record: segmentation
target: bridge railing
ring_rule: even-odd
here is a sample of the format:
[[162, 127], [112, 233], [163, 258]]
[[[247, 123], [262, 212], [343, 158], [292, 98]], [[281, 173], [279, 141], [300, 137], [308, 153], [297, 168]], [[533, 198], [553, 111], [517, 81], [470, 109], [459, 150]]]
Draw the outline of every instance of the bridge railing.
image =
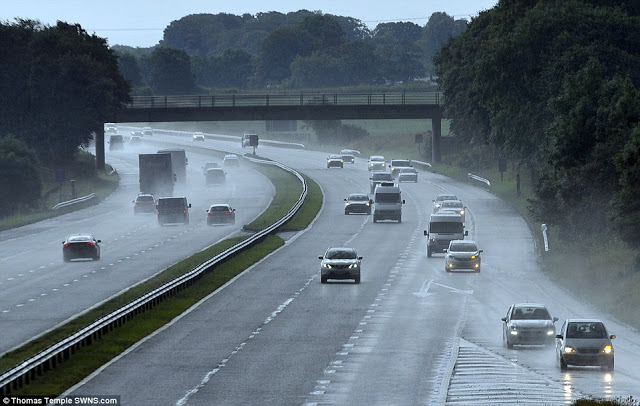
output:
[[331, 105], [412, 105], [419, 104], [440, 106], [444, 100], [440, 92], [396, 92], [394, 93], [310, 93], [288, 94], [265, 94], [201, 95], [151, 96], [134, 96], [131, 103], [127, 104], [126, 108], [136, 109], [141, 108], [172, 108], [227, 107], [276, 106]]

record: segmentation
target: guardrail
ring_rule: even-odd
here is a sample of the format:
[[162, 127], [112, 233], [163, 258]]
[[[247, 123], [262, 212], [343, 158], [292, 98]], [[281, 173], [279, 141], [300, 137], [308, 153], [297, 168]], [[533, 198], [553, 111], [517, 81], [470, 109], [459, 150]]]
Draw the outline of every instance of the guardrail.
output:
[[391, 105], [424, 104], [441, 106], [443, 102], [443, 95], [439, 92], [399, 92], [395, 93], [310, 93], [288, 94], [245, 94], [223, 95], [187, 95], [165, 96], [133, 96], [131, 102], [124, 106], [128, 109], [149, 108], [185, 108], [218, 107], [271, 106], [333, 105]]
[[305, 179], [295, 170], [277, 162], [252, 158], [244, 156], [248, 160], [257, 163], [276, 166], [296, 176], [302, 182], [303, 190], [299, 198], [292, 208], [281, 218], [270, 226], [222, 252], [189, 272], [144, 295], [132, 302], [99, 319], [68, 337], [47, 348], [1, 375], [0, 380], [1, 394], [6, 395], [28, 383], [37, 376], [50, 369], [54, 368], [59, 363], [68, 358], [78, 349], [91, 344], [91, 342], [131, 319], [137, 314], [152, 308], [166, 298], [175, 294], [192, 284], [204, 273], [217, 264], [258, 242], [292, 218], [302, 205], [307, 196], [308, 188]]
[[473, 179], [484, 183], [488, 185], [489, 186], [491, 186], [491, 182], [487, 179], [481, 177], [470, 173], [468, 173], [468, 177]]
[[95, 193], [94, 193], [89, 194], [89, 195], [70, 200], [69, 201], [61, 202], [52, 207], [52, 210], [56, 210], [76, 204], [85, 202], [95, 198]]

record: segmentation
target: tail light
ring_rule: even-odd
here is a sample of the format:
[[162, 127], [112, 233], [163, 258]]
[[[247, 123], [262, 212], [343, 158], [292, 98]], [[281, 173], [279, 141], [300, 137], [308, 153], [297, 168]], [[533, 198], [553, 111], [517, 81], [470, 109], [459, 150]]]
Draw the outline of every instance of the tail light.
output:
[[92, 247], [96, 245], [92, 242], [87, 242], [87, 245], [92, 246]]
[[208, 212], [209, 217], [210, 216], [214, 215], [214, 213], [212, 212]]
[[224, 214], [228, 215], [231, 215], [233, 213], [229, 211]]
[[64, 245], [64, 248], [68, 248], [70, 245], [69, 241], [68, 243], [67, 241]]

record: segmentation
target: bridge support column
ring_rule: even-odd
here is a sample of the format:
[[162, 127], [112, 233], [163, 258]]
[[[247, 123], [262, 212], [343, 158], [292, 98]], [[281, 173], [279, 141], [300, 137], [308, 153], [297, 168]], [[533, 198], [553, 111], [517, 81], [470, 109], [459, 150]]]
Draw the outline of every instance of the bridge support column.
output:
[[440, 150], [441, 138], [441, 123], [442, 119], [439, 115], [431, 119], [432, 127], [432, 138], [431, 142], [432, 150], [432, 154], [431, 158], [434, 163], [441, 163], [441, 154]]
[[97, 170], [100, 170], [104, 171], [105, 167], [105, 151], [104, 130], [104, 126], [102, 126], [95, 131], [95, 139], [96, 161], [96, 166]]

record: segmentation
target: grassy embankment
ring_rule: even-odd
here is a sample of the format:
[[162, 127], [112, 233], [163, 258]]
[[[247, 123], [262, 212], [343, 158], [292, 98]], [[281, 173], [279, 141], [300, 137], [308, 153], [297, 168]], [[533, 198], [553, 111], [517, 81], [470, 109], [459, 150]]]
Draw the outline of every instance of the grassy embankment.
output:
[[78, 157], [77, 161], [58, 169], [65, 171], [65, 181], [60, 184], [55, 181], [55, 171], [49, 168], [41, 168], [42, 186], [42, 195], [40, 200], [30, 207], [26, 207], [11, 215], [0, 218], [0, 231], [29, 224], [70, 212], [64, 209], [51, 210], [58, 203], [72, 199], [71, 179], [75, 181], [76, 197], [83, 197], [92, 193], [96, 193], [96, 199], [74, 208], [85, 207], [98, 203], [110, 194], [118, 187], [119, 177], [108, 164], [103, 171], [96, 171], [93, 157], [82, 152]]
[[[81, 349], [69, 359], [13, 394], [54, 394], [58, 395], [140, 340], [163, 326], [247, 268], [284, 244], [280, 237], [271, 234], [262, 242], [223, 263], [204, 276], [195, 284], [136, 317], [134, 323], [127, 323], [104, 336], [90, 346]], [[246, 237], [239, 237], [223, 241], [172, 266], [160, 274], [53, 331], [0, 358], [0, 371], [5, 371], [23, 360], [85, 326], [91, 322], [192, 269]], [[267, 176], [275, 186], [276, 194], [269, 208], [254, 222], [245, 227], [249, 230], [259, 230], [288, 212], [301, 193], [300, 183], [295, 177], [277, 168], [255, 165], [257, 169]], [[309, 197], [299, 212], [284, 226], [282, 231], [300, 230], [306, 228], [317, 214], [322, 204], [322, 194], [318, 185], [305, 175], [309, 188]]]

